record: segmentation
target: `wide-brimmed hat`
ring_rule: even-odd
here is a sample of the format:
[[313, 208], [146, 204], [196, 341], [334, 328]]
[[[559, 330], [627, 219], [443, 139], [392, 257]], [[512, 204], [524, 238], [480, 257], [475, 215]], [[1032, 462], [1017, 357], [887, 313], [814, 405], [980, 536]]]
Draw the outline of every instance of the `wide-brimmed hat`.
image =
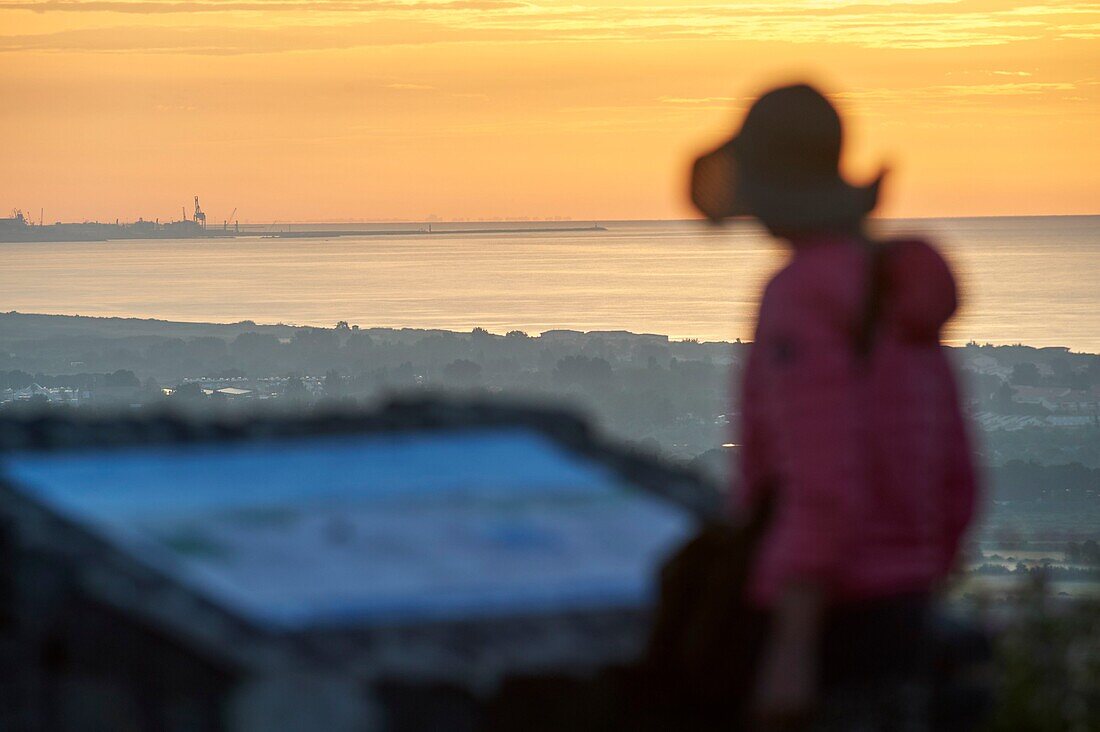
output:
[[697, 158], [692, 169], [691, 198], [696, 207], [711, 221], [738, 216], [752, 215], [771, 228], [790, 230], [841, 227], [855, 224], [876, 207], [881, 176], [865, 187], [851, 184], [840, 175], [839, 165], [843, 135], [841, 121], [836, 109], [820, 92], [805, 83], [774, 89], [761, 96], [749, 109], [739, 133], [718, 148]]

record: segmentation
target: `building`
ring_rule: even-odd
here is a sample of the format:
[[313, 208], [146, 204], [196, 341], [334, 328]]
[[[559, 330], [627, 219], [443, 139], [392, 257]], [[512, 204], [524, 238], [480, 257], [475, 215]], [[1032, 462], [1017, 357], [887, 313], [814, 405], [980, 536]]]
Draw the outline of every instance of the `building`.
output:
[[213, 395], [231, 399], [251, 398], [254, 394], [253, 390], [234, 387], [225, 387], [223, 388], [216, 389], [213, 391]]
[[1078, 390], [1062, 387], [1046, 387], [1018, 386], [1013, 388], [1012, 401], [1023, 404], [1029, 404], [1041, 406], [1053, 412], [1075, 414], [1096, 414], [1100, 409], [1100, 395], [1095, 387], [1091, 390]]

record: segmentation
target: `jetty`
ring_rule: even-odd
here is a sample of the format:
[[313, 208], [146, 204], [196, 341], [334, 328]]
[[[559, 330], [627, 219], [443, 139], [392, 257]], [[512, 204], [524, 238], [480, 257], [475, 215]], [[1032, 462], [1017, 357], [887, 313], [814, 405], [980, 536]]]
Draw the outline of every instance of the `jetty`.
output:
[[456, 228], [440, 229], [431, 227], [412, 229], [384, 230], [309, 230], [262, 233], [262, 238], [324, 238], [354, 236], [368, 236], [372, 237], [393, 236], [479, 235], [508, 234], [602, 232], [608, 229], [597, 224], [586, 226], [539, 227], [479, 228]]

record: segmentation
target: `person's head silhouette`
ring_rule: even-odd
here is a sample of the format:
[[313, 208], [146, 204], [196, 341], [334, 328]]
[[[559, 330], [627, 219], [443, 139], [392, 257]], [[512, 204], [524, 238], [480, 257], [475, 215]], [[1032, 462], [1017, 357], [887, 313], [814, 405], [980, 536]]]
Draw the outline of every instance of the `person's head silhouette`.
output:
[[692, 170], [691, 197], [697, 208], [712, 222], [735, 216], [753, 215], [777, 235], [825, 229], [855, 228], [876, 205], [881, 176], [867, 186], [854, 186], [840, 176], [839, 165], [843, 135], [841, 121], [834, 107], [820, 92], [805, 83], [775, 89], [762, 95], [750, 108], [738, 134], [717, 149], [696, 159]]

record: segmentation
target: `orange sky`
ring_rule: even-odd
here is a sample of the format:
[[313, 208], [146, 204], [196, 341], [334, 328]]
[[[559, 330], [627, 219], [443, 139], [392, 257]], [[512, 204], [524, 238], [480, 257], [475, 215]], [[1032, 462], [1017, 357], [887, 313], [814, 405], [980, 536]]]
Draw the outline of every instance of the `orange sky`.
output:
[[240, 221], [570, 216], [575, 219], [666, 218], [690, 215], [682, 188], [688, 156], [729, 129], [751, 95], [770, 82], [807, 75], [829, 88], [850, 118], [849, 170], [865, 176], [881, 161], [893, 168], [884, 214], [902, 216], [1100, 212], [1100, 3], [1017, 0], [787, 0], [780, 2], [541, 0], [0, 0], [0, 208], [45, 209], [48, 220], [172, 217], [198, 192], [214, 222], [237, 207]]

